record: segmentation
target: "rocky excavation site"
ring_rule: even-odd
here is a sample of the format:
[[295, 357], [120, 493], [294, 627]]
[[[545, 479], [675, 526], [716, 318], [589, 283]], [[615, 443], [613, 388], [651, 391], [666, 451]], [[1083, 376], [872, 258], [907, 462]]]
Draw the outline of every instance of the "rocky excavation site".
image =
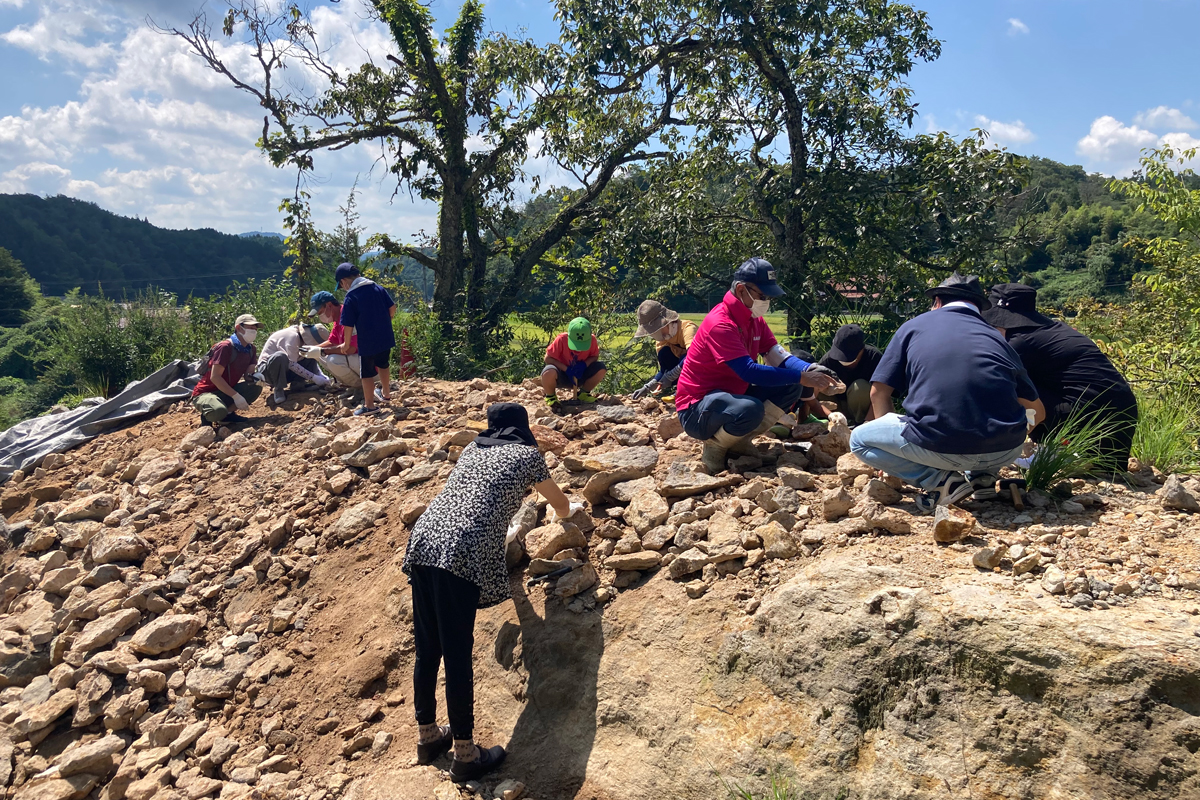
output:
[[[1077, 480], [1053, 497], [1030, 493], [1021, 512], [1003, 498], [916, 517], [910, 490], [878, 477], [848, 452], [845, 422], [798, 426], [789, 441], [768, 439], [717, 477], [699, 471], [700, 444], [682, 434], [672, 410], [651, 399], [636, 404], [616, 398], [551, 414], [536, 389], [479, 381], [466, 384], [420, 381], [403, 384], [383, 417], [356, 418], [332, 395], [301, 395], [274, 409], [257, 403], [235, 431], [206, 429], [186, 403], [59, 455], [3, 485], [4, 574], [0, 584], [0, 783], [15, 800], [232, 800], [245, 797], [298, 800], [726, 798], [730, 786], [761, 793], [774, 781], [789, 780], [799, 796], [818, 798], [1194, 798], [1200, 796], [1200, 505], [1198, 480], [1139, 471], [1129, 485]], [[458, 787], [448, 781], [449, 760], [417, 767], [410, 695], [413, 649], [409, 584], [399, 568], [409, 531], [484, 422], [486, 404], [505, 398], [526, 404], [554, 478], [587, 508], [563, 523], [546, 524], [547, 509], [532, 496], [520, 513], [521, 535], [508, 552], [514, 601], [480, 612], [476, 630], [476, 739], [509, 748], [507, 763], [487, 781]], [[564, 566], [576, 568], [557, 579], [527, 584]]]

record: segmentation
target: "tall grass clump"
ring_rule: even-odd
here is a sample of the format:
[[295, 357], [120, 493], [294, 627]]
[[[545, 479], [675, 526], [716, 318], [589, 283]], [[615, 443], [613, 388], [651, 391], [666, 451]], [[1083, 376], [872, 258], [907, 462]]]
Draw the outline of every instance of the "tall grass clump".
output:
[[1062, 423], [1044, 437], [1030, 465], [1023, 473], [1030, 490], [1047, 491], [1063, 480], [1098, 473], [1124, 472], [1124, 465], [1105, 463], [1103, 449], [1107, 441], [1121, 432], [1128, 423], [1077, 410]]
[[[799, 800], [800, 796], [792, 786], [792, 782], [777, 772], [773, 772], [770, 776], [770, 783], [765, 792], [761, 793], [755, 793], [737, 783], [732, 784], [719, 776], [721, 783], [721, 788], [725, 789], [726, 799], [731, 800]], [[840, 799], [845, 797], [846, 792], [842, 791], [835, 795], [829, 795]]]
[[1200, 452], [1197, 447], [1200, 440], [1200, 405], [1195, 397], [1180, 392], [1170, 393], [1140, 393], [1139, 398], [1139, 420], [1133, 440], [1132, 454], [1143, 466], [1152, 466], [1164, 473], [1200, 473]]

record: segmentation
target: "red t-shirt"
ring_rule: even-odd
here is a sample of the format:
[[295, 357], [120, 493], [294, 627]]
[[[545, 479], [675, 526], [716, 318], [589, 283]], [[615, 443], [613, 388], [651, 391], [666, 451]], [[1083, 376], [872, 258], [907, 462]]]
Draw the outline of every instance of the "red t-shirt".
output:
[[[340, 345], [344, 343], [345, 339], [345, 329], [340, 320], [333, 322], [330, 331], [328, 342], [335, 345]], [[357, 353], [357, 334], [351, 338], [351, 353]]]
[[256, 351], [252, 345], [248, 352], [239, 351], [228, 339], [216, 344], [211, 351], [209, 361], [199, 382], [193, 390], [193, 398], [206, 393], [220, 391], [211, 378], [211, 366], [219, 364], [225, 368], [222, 378], [232, 387], [235, 387], [256, 363]]
[[599, 356], [598, 339], [593, 335], [589, 349], [583, 352], [570, 350], [568, 342], [568, 333], [564, 333], [558, 335], [546, 349], [546, 355], [559, 361], [570, 367], [573, 363]]
[[765, 319], [753, 317], [750, 310], [729, 291], [723, 300], [706, 315], [688, 350], [677, 386], [675, 405], [677, 410], [684, 410], [711, 392], [727, 392], [733, 394], [744, 394], [749, 386], [725, 362], [747, 356], [756, 361], [777, 343]]

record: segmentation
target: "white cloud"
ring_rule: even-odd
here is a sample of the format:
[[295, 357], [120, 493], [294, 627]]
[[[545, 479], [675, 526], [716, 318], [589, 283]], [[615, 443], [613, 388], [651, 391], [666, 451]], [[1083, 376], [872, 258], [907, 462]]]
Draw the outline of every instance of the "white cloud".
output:
[[1009, 18], [1008, 21], [1009, 26], [1008, 31], [1009, 35], [1026, 35], [1030, 33], [1030, 29], [1027, 24], [1026, 24], [1018, 18]]
[[[41, 0], [38, 20], [0, 33], [0, 39], [62, 69], [82, 69], [77, 96], [65, 102], [0, 111], [0, 192], [64, 193], [95, 202], [117, 213], [147, 218], [166, 227], [211, 227], [230, 232], [280, 229], [279, 200], [293, 191], [295, 172], [273, 168], [253, 144], [262, 131], [262, 108], [191, 54], [181, 40], [152, 32], [143, 21], [148, 13], [160, 22], [180, 24], [178, 0], [101, 0], [85, 5], [79, 0]], [[338, 222], [338, 209], [357, 178], [360, 192], [358, 207], [370, 232], [385, 231], [403, 239], [420, 229], [434, 230], [435, 206], [402, 193], [392, 197], [396, 182], [383, 168], [370, 172], [380, 152], [364, 145], [318, 155], [311, 185], [314, 217], [321, 228], [330, 229]], [[380, 61], [389, 49], [391, 39], [380, 24], [371, 20], [360, 0], [314, 11], [323, 44], [330, 44], [330, 57], [340, 69], [352, 69], [371, 57]], [[222, 58], [253, 75], [249, 51], [235, 44], [220, 44]], [[299, 67], [288, 70], [288, 87], [303, 86], [312, 77]]]
[[1010, 146], [1030, 143], [1036, 139], [1036, 135], [1020, 120], [1010, 123], [994, 120], [982, 115], [976, 115], [974, 119], [977, 126], [984, 129], [990, 134], [991, 140], [999, 144]]
[[1136, 125], [1151, 129], [1174, 131], [1192, 130], [1198, 126], [1196, 122], [1179, 110], [1164, 105], [1139, 113], [1132, 119]]
[[1131, 155], [1136, 156], [1143, 148], [1152, 147], [1158, 143], [1159, 137], [1152, 132], [1134, 125], [1128, 126], [1111, 116], [1105, 115], [1094, 121], [1088, 134], [1077, 142], [1077, 153], [1094, 162], [1120, 162], [1127, 161]]
[[[1161, 135], [1136, 125], [1128, 125], [1108, 115], [1095, 119], [1088, 134], [1078, 141], [1076, 151], [1086, 159], [1086, 166], [1091, 170], [1117, 176], [1128, 176], [1139, 168], [1143, 151], [1168, 145], [1178, 151], [1200, 147], [1200, 140], [1184, 132], [1172, 131]], [[1138, 117], [1145, 119], [1154, 112], [1146, 112]], [[1162, 119], [1170, 121], [1170, 116], [1160, 115]]]

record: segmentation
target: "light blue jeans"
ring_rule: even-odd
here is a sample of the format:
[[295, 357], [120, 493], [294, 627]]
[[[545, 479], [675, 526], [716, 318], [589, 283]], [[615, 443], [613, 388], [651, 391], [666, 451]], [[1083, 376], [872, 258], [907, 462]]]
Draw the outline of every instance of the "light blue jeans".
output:
[[898, 415], [893, 413], [859, 426], [852, 431], [850, 442], [851, 451], [867, 464], [925, 490], [933, 490], [942, 484], [952, 472], [964, 473], [970, 479], [970, 473], [994, 473], [1002, 467], [1012, 465], [1021, 454], [1022, 446], [1003, 452], [976, 454], [950, 454], [934, 452], [909, 442], [902, 435], [906, 422]]

